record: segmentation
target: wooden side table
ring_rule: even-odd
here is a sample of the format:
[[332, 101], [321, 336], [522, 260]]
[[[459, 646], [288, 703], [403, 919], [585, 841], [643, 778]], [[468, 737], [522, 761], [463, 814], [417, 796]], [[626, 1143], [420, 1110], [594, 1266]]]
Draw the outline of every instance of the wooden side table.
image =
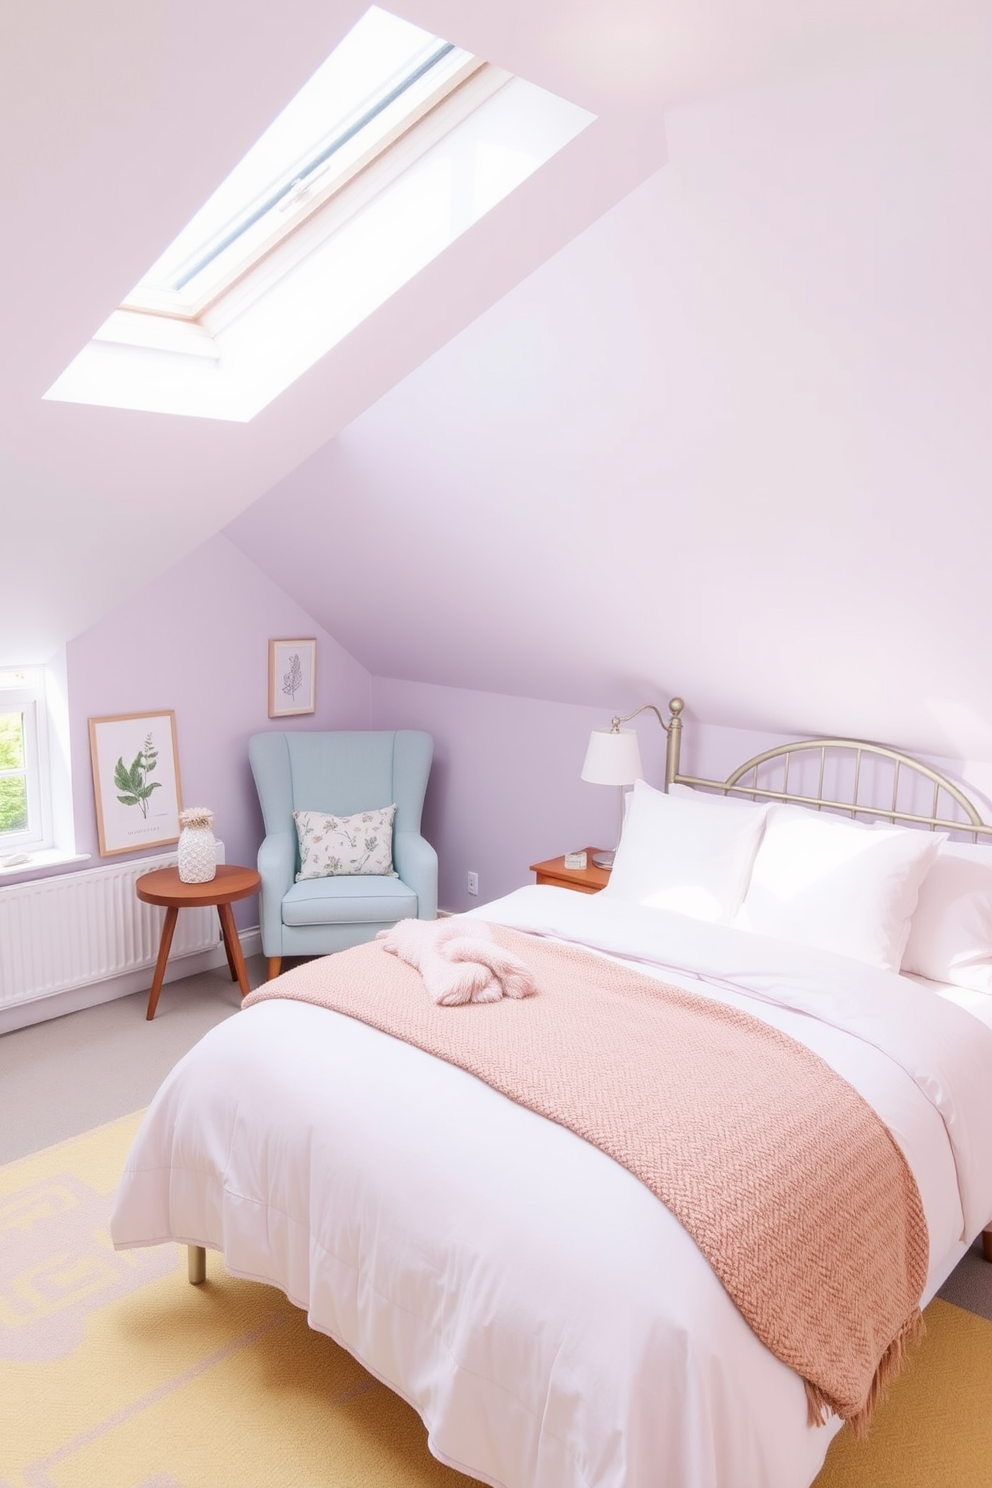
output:
[[217, 907], [231, 978], [238, 981], [243, 998], [250, 990], [245, 965], [231, 907], [232, 903], [256, 893], [260, 886], [260, 876], [254, 869], [232, 865], [218, 865], [215, 878], [205, 883], [186, 883], [181, 880], [176, 867], [169, 867], [143, 875], [136, 880], [135, 890], [139, 900], [167, 908], [146, 1016], [147, 1021], [154, 1018], [178, 915], [180, 908], [213, 906]]
[[610, 870], [597, 867], [592, 862], [592, 853], [605, 851], [603, 848], [585, 848], [588, 866], [584, 869], [569, 869], [565, 867], [564, 855], [529, 866], [536, 875], [536, 883], [562, 887], [588, 894], [598, 893], [609, 882]]

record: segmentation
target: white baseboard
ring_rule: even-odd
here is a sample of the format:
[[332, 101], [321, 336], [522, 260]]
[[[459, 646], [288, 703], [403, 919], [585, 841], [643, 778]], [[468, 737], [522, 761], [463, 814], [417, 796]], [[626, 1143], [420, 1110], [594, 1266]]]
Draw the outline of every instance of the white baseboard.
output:
[[[0, 1009], [0, 1034], [6, 1033], [139, 992], [150, 990], [153, 968], [147, 967], [40, 998], [36, 998]], [[167, 965], [164, 979], [166, 983], [227, 965], [225, 948], [221, 942], [217, 947], [187, 956], [171, 959]], [[258, 926], [239, 932], [239, 939], [244, 957], [261, 953], [260, 930]]]

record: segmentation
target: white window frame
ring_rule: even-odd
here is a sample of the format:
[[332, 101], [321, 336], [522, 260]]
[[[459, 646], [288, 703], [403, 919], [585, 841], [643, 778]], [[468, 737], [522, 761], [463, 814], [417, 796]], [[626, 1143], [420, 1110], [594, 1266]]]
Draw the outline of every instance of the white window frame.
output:
[[[206, 324], [205, 313], [224, 303], [227, 295], [315, 216], [321, 217], [369, 167], [390, 156], [397, 161], [388, 176], [393, 179], [409, 164], [409, 150], [397, 153], [395, 147], [417, 139], [416, 153], [422, 153], [511, 80], [511, 74], [453, 47], [450, 54], [370, 126], [365, 129], [294, 194], [287, 196], [281, 206], [268, 212], [248, 239], [252, 246], [243, 247], [241, 237], [235, 237], [227, 250], [191, 278], [186, 288], [174, 290], [141, 283], [124, 298], [118, 312], [160, 317], [179, 324]], [[338, 225], [332, 220], [319, 236], [327, 236]], [[378, 190], [385, 184], [380, 173]], [[231, 317], [222, 313], [221, 322]]]
[[[9, 855], [28, 849], [37, 850], [52, 846], [52, 817], [45, 681], [42, 668], [13, 668], [0, 671], [0, 712], [20, 712], [23, 720], [24, 771], [28, 816], [27, 828], [20, 831], [0, 831], [0, 863]], [[5, 678], [18, 679], [12, 686]]]
[[508, 72], [470, 57], [444, 79], [424, 105], [323, 186], [315, 186], [298, 207], [276, 223], [269, 239], [199, 294], [136, 287], [95, 333], [92, 340], [109, 346], [147, 349], [219, 363], [223, 357], [218, 337], [372, 201], [405, 174], [422, 157], [514, 79]]

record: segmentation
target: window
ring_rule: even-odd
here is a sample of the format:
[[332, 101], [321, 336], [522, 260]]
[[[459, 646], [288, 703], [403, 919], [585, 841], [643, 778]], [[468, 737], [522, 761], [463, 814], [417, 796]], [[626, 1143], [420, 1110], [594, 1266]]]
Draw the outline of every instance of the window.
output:
[[46, 393], [45, 398], [247, 422], [593, 121], [593, 114], [372, 6]]
[[[374, 7], [362, 18], [122, 303], [121, 309], [195, 321], [235, 283], [318, 212], [353, 179], [486, 65], [468, 53]], [[495, 91], [510, 75], [490, 68], [489, 91]]]
[[24, 849], [49, 846], [51, 833], [49, 800], [50, 796], [44, 679], [42, 669], [11, 669], [0, 672], [0, 861]]

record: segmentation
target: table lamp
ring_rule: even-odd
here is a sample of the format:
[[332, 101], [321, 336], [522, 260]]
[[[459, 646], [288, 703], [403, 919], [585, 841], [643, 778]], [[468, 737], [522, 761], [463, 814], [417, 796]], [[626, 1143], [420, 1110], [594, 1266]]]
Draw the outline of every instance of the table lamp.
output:
[[[619, 845], [624, 815], [624, 788], [643, 776], [638, 737], [634, 730], [620, 728], [620, 719], [614, 719], [613, 727], [592, 729], [581, 775], [583, 780], [593, 783], [618, 786], [619, 790], [619, 823], [617, 841]], [[596, 866], [609, 868], [613, 865], [615, 851], [594, 854], [592, 860]]]

